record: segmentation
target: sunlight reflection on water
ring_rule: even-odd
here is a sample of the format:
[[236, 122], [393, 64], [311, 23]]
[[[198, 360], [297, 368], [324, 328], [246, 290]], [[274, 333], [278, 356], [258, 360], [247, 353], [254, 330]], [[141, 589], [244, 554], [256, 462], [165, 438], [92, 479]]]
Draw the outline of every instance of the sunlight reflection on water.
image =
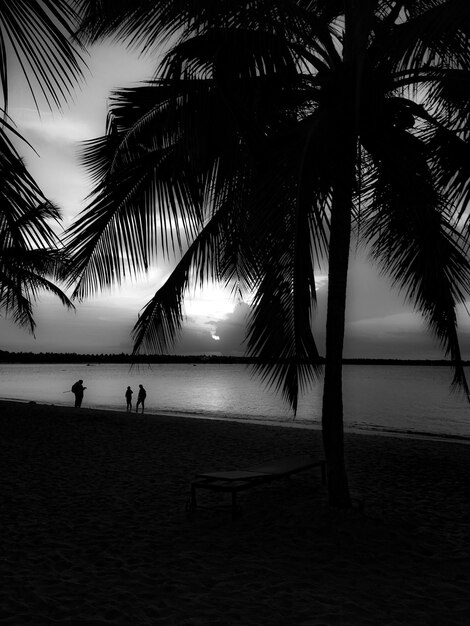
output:
[[[147, 389], [146, 412], [162, 413], [283, 422], [292, 421], [292, 413], [278, 395], [266, 389], [257, 379], [252, 377], [249, 367], [238, 364], [159, 364], [130, 369], [126, 364], [2, 364], [0, 368], [0, 397], [64, 405], [73, 405], [72, 383], [81, 378], [87, 388], [83, 405], [94, 408], [125, 409], [124, 392], [128, 384], [133, 388], [135, 404], [139, 382]], [[434, 366], [347, 365], [344, 369], [345, 426], [355, 429], [389, 430], [426, 432], [470, 437], [470, 408], [463, 398], [448, 391], [452, 373], [448, 367]], [[300, 424], [320, 425], [322, 386], [320, 381], [300, 399], [296, 421]]]

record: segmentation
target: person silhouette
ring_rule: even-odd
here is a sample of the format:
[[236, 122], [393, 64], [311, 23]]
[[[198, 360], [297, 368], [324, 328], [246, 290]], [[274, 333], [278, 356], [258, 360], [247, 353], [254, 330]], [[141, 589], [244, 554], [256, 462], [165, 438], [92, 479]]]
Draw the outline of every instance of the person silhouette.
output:
[[83, 380], [79, 379], [76, 383], [74, 383], [71, 389], [75, 396], [75, 408], [80, 408], [81, 406], [84, 394], [84, 390], [88, 387], [83, 387]]
[[146, 391], [141, 383], [140, 385], [139, 383], [139, 389], [137, 401], [136, 406], [136, 412], [138, 412], [139, 405], [142, 405], [142, 413], [144, 413], [144, 407], [146, 395]]
[[133, 392], [129, 385], [125, 393], [126, 403], [126, 409], [127, 411], [131, 411], [132, 409], [132, 398]]

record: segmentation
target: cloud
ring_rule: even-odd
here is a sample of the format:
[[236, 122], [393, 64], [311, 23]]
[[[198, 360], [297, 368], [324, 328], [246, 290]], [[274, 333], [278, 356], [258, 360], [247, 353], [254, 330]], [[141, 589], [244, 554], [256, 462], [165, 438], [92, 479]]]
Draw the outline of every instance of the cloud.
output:
[[38, 140], [42, 142], [58, 144], [62, 143], [67, 144], [79, 142], [91, 138], [93, 131], [92, 126], [84, 121], [72, 116], [68, 116], [64, 114], [48, 112], [40, 112], [40, 116], [36, 110], [26, 108], [17, 108], [11, 111], [13, 119], [17, 125], [21, 133], [31, 139], [33, 145]]
[[223, 354], [244, 355], [247, 347], [244, 343], [246, 335], [246, 325], [248, 316], [250, 312], [250, 306], [243, 302], [239, 302], [231, 313], [215, 324], [214, 333], [219, 339], [217, 342], [218, 348]]
[[215, 322], [233, 313], [236, 303], [228, 290], [217, 284], [213, 283], [209, 283], [202, 289], [199, 288], [185, 297], [184, 309], [187, 323], [191, 325], [194, 324], [205, 323], [208, 319]]

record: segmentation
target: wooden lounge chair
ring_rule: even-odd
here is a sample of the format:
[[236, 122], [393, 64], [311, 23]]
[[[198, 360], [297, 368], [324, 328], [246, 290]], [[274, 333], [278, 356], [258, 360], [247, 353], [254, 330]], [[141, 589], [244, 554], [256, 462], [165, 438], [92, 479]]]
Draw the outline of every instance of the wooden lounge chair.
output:
[[325, 462], [308, 455], [288, 457], [239, 470], [220, 471], [196, 474], [196, 478], [191, 484], [191, 494], [187, 504], [188, 511], [196, 510], [197, 504], [196, 490], [201, 489], [230, 493], [232, 497], [232, 517], [235, 518], [237, 510], [237, 493], [279, 479], [289, 477], [296, 473], [320, 466], [322, 483], [326, 484], [326, 473]]

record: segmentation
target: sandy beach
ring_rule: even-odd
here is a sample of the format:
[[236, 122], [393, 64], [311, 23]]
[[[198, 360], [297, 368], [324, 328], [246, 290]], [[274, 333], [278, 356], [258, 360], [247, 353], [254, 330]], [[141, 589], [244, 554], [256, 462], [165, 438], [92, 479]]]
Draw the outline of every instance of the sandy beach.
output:
[[1, 624], [166, 625], [318, 626], [339, 625], [465, 625], [470, 623], [470, 446], [458, 443], [350, 434], [345, 435], [351, 492], [363, 507], [344, 512], [329, 509], [317, 469], [241, 494], [242, 515], [233, 522], [229, 511], [211, 506], [225, 500], [223, 495], [201, 494], [200, 501], [208, 506], [188, 515], [185, 509], [191, 480], [198, 471], [237, 468], [293, 454], [323, 455], [319, 431], [182, 418], [130, 414], [1, 401], [0, 405], [1, 487]]

